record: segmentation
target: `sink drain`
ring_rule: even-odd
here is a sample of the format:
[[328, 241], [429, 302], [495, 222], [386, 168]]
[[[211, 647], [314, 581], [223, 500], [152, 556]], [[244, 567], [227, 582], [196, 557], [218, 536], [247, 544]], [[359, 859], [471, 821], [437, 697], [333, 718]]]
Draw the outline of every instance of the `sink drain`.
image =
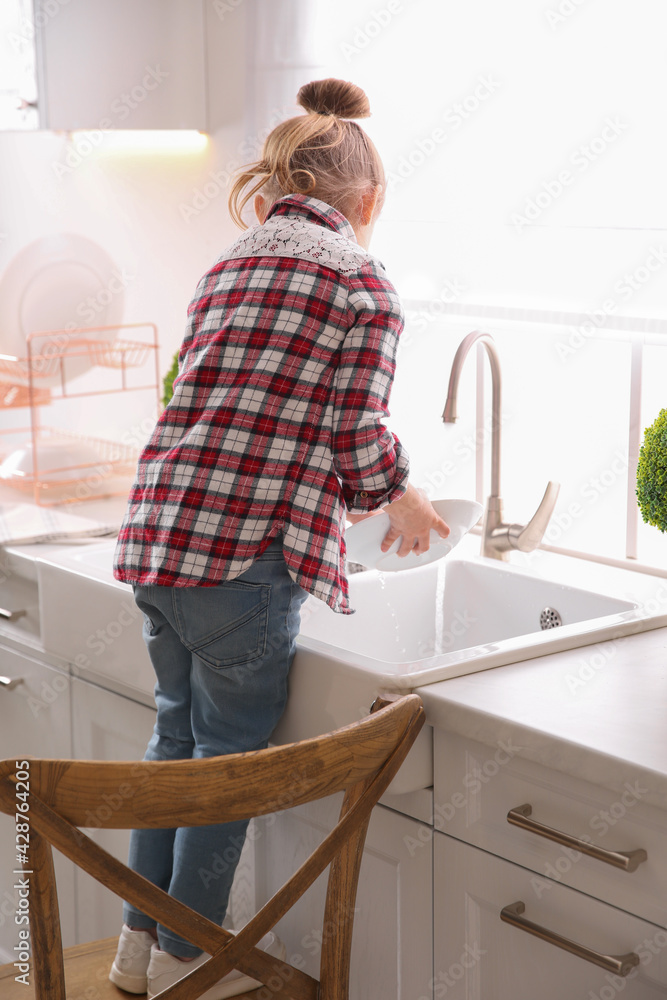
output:
[[546, 606], [540, 614], [540, 626], [541, 630], [545, 630], [561, 626], [562, 624], [562, 619], [558, 611], [552, 607]]

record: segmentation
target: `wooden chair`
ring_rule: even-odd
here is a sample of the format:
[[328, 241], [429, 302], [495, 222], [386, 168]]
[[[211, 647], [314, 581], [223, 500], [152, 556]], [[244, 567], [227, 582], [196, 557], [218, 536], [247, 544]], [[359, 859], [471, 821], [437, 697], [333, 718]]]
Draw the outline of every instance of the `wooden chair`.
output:
[[[399, 768], [425, 720], [420, 697], [410, 694], [391, 702], [381, 702], [361, 721], [321, 737], [250, 753], [176, 762], [112, 762], [30, 759], [21, 771], [16, 760], [0, 761], [0, 810], [21, 821], [29, 816], [29, 843], [25, 866], [32, 952], [29, 975], [30, 989], [14, 978], [21, 973], [13, 964], [0, 968], [1, 1000], [121, 1000], [130, 996], [107, 981], [118, 938], [62, 949], [51, 844], [104, 885], [213, 957], [160, 995], [166, 1000], [194, 1000], [234, 967], [267, 985], [244, 996], [290, 1000], [347, 1000], [355, 897], [362, 852], [371, 811]], [[287, 882], [235, 936], [185, 906], [119, 862], [79, 830], [93, 812], [105, 829], [157, 828], [211, 824], [273, 813], [339, 792], [346, 791], [337, 825]], [[336, 935], [323, 935], [320, 981], [254, 947], [327, 867], [331, 865], [322, 925], [337, 927]], [[29, 795], [19, 797], [25, 772], [29, 774]], [[29, 809], [17, 813], [17, 802], [28, 801]], [[113, 810], [99, 806], [113, 802]]]

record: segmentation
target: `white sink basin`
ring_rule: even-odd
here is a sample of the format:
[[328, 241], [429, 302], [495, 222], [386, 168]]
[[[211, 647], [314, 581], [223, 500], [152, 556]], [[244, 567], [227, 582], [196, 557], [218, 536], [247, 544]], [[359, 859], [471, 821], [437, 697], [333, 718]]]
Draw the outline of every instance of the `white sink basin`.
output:
[[[350, 595], [355, 615], [337, 615], [316, 598], [309, 598], [302, 610], [302, 627], [298, 642], [299, 658], [313, 652], [340, 662], [396, 689], [406, 689], [556, 651], [581, 646], [667, 623], [667, 580], [543, 552], [512, 556], [525, 561], [523, 566], [475, 556], [480, 539], [469, 535], [451, 556], [422, 568], [398, 573], [362, 572], [350, 576]], [[86, 588], [95, 580], [121, 590], [124, 603], [131, 597], [130, 588], [113, 580], [112, 561], [115, 542], [107, 541], [63, 552], [48, 560], [81, 576], [77, 614], [96, 617], [97, 607], [86, 608]], [[547, 618], [563, 623], [543, 630], [540, 618], [544, 611]], [[66, 629], [66, 608], [58, 608], [59, 623]], [[93, 586], [87, 593], [99, 599], [99, 591]]]
[[[410, 688], [544, 654], [594, 643], [667, 623], [667, 580], [538, 552], [530, 568], [479, 557], [469, 551], [480, 543], [477, 538], [464, 542], [451, 557], [417, 570], [388, 574], [371, 571], [353, 575], [350, 580], [351, 601], [357, 612], [350, 616], [336, 615], [320, 603], [310, 600], [305, 605], [298, 649], [340, 658], [352, 666], [381, 675], [386, 683], [396, 689]], [[660, 586], [665, 593], [661, 602], [653, 598]], [[569, 577], [577, 586], [562, 581]]]

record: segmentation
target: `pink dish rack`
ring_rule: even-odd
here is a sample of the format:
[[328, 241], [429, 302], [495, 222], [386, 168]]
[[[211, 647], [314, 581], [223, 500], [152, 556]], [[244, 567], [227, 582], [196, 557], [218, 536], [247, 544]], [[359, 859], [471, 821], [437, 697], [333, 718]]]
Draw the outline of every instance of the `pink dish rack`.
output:
[[[135, 323], [101, 327], [52, 330], [26, 335], [26, 356], [18, 357], [0, 354], [0, 412], [28, 408], [30, 413], [29, 427], [0, 428], [0, 463], [24, 437], [30, 435], [31, 470], [3, 476], [0, 482], [32, 495], [35, 503], [43, 507], [127, 494], [129, 476], [134, 474], [139, 453], [139, 447], [44, 424], [41, 418], [45, 406], [55, 407], [59, 401], [137, 391], [154, 392], [158, 414], [161, 408], [161, 389], [157, 327], [152, 323]], [[102, 379], [102, 387], [81, 391], [72, 391], [68, 377], [68, 366], [81, 360], [93, 367], [109, 370], [109, 377]], [[45, 468], [44, 454], [56, 442], [86, 449], [86, 462], [65, 461], [56, 467]]]

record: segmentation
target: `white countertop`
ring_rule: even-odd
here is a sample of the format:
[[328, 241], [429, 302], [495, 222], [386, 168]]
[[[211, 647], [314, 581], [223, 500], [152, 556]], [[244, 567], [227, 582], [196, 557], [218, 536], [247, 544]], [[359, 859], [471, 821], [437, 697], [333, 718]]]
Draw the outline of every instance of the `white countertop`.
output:
[[667, 628], [661, 628], [582, 648], [574, 649], [437, 683], [419, 689], [430, 724], [490, 745], [505, 739], [522, 748], [518, 755], [618, 792], [623, 790], [626, 782], [640, 781], [649, 789], [644, 800], [667, 810]]

